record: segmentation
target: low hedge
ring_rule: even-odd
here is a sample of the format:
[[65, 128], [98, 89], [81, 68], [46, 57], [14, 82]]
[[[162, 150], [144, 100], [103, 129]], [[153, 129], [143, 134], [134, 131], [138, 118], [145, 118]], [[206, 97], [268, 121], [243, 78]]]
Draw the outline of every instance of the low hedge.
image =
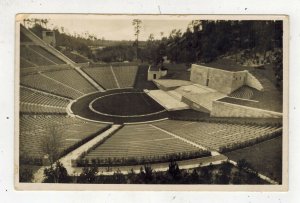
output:
[[211, 156], [211, 152], [207, 150], [198, 150], [196, 151], [179, 153], [167, 154], [160, 156], [143, 156], [139, 158], [137, 157], [129, 157], [115, 158], [117, 157], [101, 159], [97, 158], [89, 159], [83, 157], [72, 161], [77, 167], [96, 166], [100, 167], [115, 166], [137, 165], [141, 165], [153, 163], [161, 163], [173, 161], [178, 161], [196, 158]]

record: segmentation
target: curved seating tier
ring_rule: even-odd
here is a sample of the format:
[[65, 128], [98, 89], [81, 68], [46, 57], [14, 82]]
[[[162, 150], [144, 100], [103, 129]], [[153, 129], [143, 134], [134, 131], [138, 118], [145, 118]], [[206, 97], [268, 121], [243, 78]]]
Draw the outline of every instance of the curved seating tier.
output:
[[35, 51], [37, 53], [45, 57], [51, 61], [52, 62], [56, 64], [64, 64], [66, 63], [48, 51], [44, 48], [38, 45], [29, 45], [28, 47]]
[[38, 114], [42, 113], [51, 114], [55, 113], [62, 114], [66, 114], [66, 108], [54, 106], [50, 106], [40, 105], [34, 103], [30, 103], [22, 102], [20, 104], [20, 112], [30, 114]]
[[20, 40], [21, 44], [23, 42], [32, 42], [32, 40], [26, 36], [23, 32], [20, 32]]
[[21, 60], [20, 67], [22, 68], [38, 66], [45, 66], [59, 64], [65, 64], [65, 62], [54, 55], [41, 46], [37, 45], [21, 45], [20, 48], [20, 52]]
[[20, 55], [22, 60], [22, 57], [24, 61], [24, 59], [26, 60], [34, 66], [41, 66], [54, 65], [55, 63], [48, 59], [48, 58], [37, 53], [33, 50], [27, 46], [20, 45]]
[[128, 158], [132, 157], [137, 158], [161, 156], [170, 154], [188, 152], [194, 152], [199, 150], [199, 149], [168, 134], [150, 125], [146, 124], [140, 125], [125, 126], [119, 131], [103, 143], [86, 155], [85, 158], [92, 159], [124, 158]]
[[70, 87], [71, 87], [84, 94], [96, 91], [97, 89], [93, 87], [90, 83], [75, 70], [73, 69], [65, 69], [67, 70], [52, 71], [42, 73], [49, 77]]
[[33, 74], [46, 72], [51, 71], [57, 71], [67, 69], [74, 69], [68, 64], [61, 64], [57, 65], [41, 66], [28, 67], [24, 68], [26, 67], [20, 69], [21, 76]]
[[173, 133], [179, 136], [210, 149], [219, 150], [224, 147], [239, 143], [243, 143], [254, 139], [262, 137], [268, 134], [276, 132], [279, 128], [278, 127], [260, 126], [249, 125], [214, 123], [200, 122], [180, 121], [176, 121], [168, 120], [153, 124], [158, 127]]
[[76, 144], [85, 138], [93, 134], [108, 126], [106, 124], [102, 124], [90, 122], [82, 121], [80, 119], [57, 115], [46, 115], [48, 116], [40, 115], [31, 116], [25, 115], [20, 117], [20, 154], [27, 157], [36, 158], [41, 158], [45, 155], [45, 151], [43, 148], [47, 136], [51, 136], [52, 130], [55, 129], [56, 135], [58, 137], [60, 145], [59, 146], [59, 150], [60, 152]]
[[134, 85], [137, 72], [138, 67], [136, 66], [113, 66], [113, 70], [118, 81], [120, 88], [133, 87]]
[[107, 89], [113, 89], [118, 88], [117, 84], [114, 77], [110, 67], [95, 67], [91, 68], [84, 68], [83, 70], [93, 79], [100, 85], [104, 88]]
[[21, 70], [25, 68], [33, 67], [36, 67], [36, 65], [24, 58], [20, 58], [20, 67], [23, 68], [20, 70], [23, 71]]
[[75, 99], [85, 94], [75, 89], [57, 81], [45, 76], [41, 74], [34, 74], [32, 75], [22, 76], [21, 79], [21, 84], [37, 89], [47, 92], [59, 95], [65, 97]]
[[69, 102], [69, 100], [54, 96], [50, 94], [43, 93], [29, 89], [22, 87], [20, 89], [20, 111], [24, 113], [66, 113], [66, 108]]
[[257, 90], [255, 90], [255, 89], [248, 86], [243, 86], [241, 87], [235, 91], [230, 94], [229, 96], [232, 97], [240, 98], [245, 99], [251, 99], [253, 96], [255, 92], [257, 92]]

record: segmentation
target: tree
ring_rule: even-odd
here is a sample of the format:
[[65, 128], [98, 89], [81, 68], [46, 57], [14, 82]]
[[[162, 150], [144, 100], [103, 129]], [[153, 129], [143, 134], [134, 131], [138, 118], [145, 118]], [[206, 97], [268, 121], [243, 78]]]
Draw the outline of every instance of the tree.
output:
[[58, 161], [57, 161], [54, 167], [51, 164], [51, 167], [44, 170], [44, 177], [45, 177], [43, 181], [45, 183], [66, 183], [70, 182], [70, 177], [66, 169], [63, 165], [63, 164]]
[[175, 162], [177, 161], [171, 161], [169, 164], [168, 174], [172, 177], [172, 180], [177, 181], [179, 180], [181, 176], [181, 172], [177, 163]]
[[43, 26], [44, 24], [47, 29], [47, 23], [48, 25], [49, 21], [48, 19], [41, 19], [41, 23]]
[[86, 167], [82, 168], [82, 171], [79, 177], [79, 181], [85, 183], [95, 183], [96, 179], [96, 175], [97, 175], [99, 171], [98, 172], [98, 167], [94, 166], [90, 167]]
[[242, 180], [242, 174], [240, 170], [237, 171], [233, 173], [232, 183], [235, 184], [241, 184]]
[[214, 169], [214, 167], [211, 163], [210, 165], [206, 167], [202, 167], [200, 168], [200, 172], [199, 181], [202, 183], [210, 184], [212, 183], [213, 173], [212, 173]]
[[273, 67], [274, 73], [275, 71], [276, 83], [276, 87], [278, 88], [282, 88], [283, 72], [283, 59], [282, 52], [280, 51], [276, 51], [278, 52], [275, 52], [274, 56], [274, 60], [272, 61], [274, 65]]
[[128, 182], [126, 183], [135, 183], [136, 181], [137, 176], [133, 169], [133, 167], [128, 173]]
[[[32, 23], [32, 20], [30, 19], [24, 18], [26, 19], [23, 19], [24, 26], [27, 27], [25, 26], [29, 27]], [[27, 24], [27, 25], [26, 26], [26, 24]]]
[[137, 60], [139, 56], [138, 52], [139, 46], [138, 42], [139, 44], [139, 37], [141, 25], [142, 21], [138, 19], [134, 19], [132, 22], [132, 24], [134, 27], [134, 34], [136, 38], [135, 42], [136, 50], [136, 58]]
[[237, 161], [237, 166], [240, 170], [244, 169], [248, 170], [246, 169], [252, 169], [253, 168], [251, 164], [250, 163], [245, 160], [247, 159], [242, 159]]
[[124, 174], [122, 174], [122, 173], [118, 168], [116, 172], [115, 171], [112, 177], [114, 183], [119, 184], [124, 183], [122, 184], [126, 183], [126, 179]]
[[222, 163], [219, 169], [219, 171], [216, 177], [216, 183], [221, 184], [228, 184], [230, 182], [231, 176], [232, 167], [233, 167], [229, 162], [225, 162], [223, 163]]
[[44, 153], [48, 156], [49, 161], [51, 165], [59, 158], [60, 154], [60, 149], [61, 145], [60, 138], [61, 136], [59, 131], [57, 127], [51, 126], [46, 134], [46, 135], [43, 140], [42, 149]]
[[152, 34], [150, 34], [147, 41], [146, 46], [146, 48], [142, 51], [144, 51], [144, 55], [143, 53], [140, 53], [139, 57], [142, 59], [145, 59], [151, 63], [154, 61], [155, 61], [156, 55], [156, 44], [154, 39], [154, 35]]
[[160, 35], [162, 39], [164, 35], [164, 32], [160, 32]]
[[22, 182], [31, 182], [33, 177], [33, 170], [30, 168], [28, 168], [24, 166], [20, 165], [19, 176], [19, 181]]
[[198, 168], [195, 168], [190, 176], [190, 183], [199, 183], [199, 175], [197, 169]]
[[140, 181], [142, 181], [142, 183], [146, 183], [147, 184], [152, 182], [153, 178], [153, 171], [150, 165], [146, 164], [143, 169], [141, 166], [139, 177], [140, 177]]

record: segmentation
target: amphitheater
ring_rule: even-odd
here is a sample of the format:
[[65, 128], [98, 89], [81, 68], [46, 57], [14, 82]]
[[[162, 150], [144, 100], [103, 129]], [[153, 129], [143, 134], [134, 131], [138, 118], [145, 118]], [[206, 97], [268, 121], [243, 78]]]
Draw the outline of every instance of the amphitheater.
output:
[[[165, 78], [152, 81], [147, 81], [148, 66], [144, 66], [121, 64], [102, 64], [76, 63], [42, 40], [29, 30], [21, 25], [20, 40], [20, 91], [19, 144], [20, 164], [47, 165], [47, 156], [43, 149], [43, 143], [53, 128], [58, 132], [60, 145], [58, 151], [68, 170], [73, 170], [84, 164], [96, 164], [100, 166], [110, 166], [135, 165], [149, 163], [165, 163], [172, 157], [181, 161], [196, 160], [197, 164], [220, 163], [228, 158], [221, 153], [247, 146], [269, 139], [281, 133], [282, 102], [272, 100], [276, 91], [274, 85], [258, 73], [245, 70], [229, 71], [197, 64], [192, 64], [190, 80], [169, 79]], [[189, 162], [188, 166], [194, 165]]]

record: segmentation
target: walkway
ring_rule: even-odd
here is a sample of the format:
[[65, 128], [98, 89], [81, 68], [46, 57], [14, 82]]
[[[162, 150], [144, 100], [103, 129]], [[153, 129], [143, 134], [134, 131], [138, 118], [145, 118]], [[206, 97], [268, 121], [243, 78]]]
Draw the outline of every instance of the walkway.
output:
[[[59, 160], [67, 170], [70, 175], [74, 173], [74, 167], [72, 167], [71, 162], [71, 160], [77, 159], [81, 154], [91, 148], [102, 140], [108, 136], [112, 134], [116, 131], [122, 126], [120, 125], [113, 125], [113, 126], [104, 132], [100, 134], [88, 142], [82, 145], [76, 149], [60, 159]], [[46, 167], [41, 167], [34, 175], [33, 182], [37, 183], [41, 183], [43, 181], [44, 177], [44, 171]]]
[[118, 88], [120, 88], [120, 86], [114, 71], [111, 65], [110, 68], [113, 76]]
[[[191, 169], [199, 167], [209, 166], [210, 164], [215, 165], [217, 165], [229, 159], [224, 155], [216, 155], [218, 156], [213, 156], [198, 158], [187, 160], [177, 161], [177, 165], [178, 164], [180, 169]], [[132, 166], [127, 166], [105, 167], [99, 167], [98, 170], [99, 170], [98, 175], [112, 175], [117, 171], [122, 173], [123, 174], [127, 174], [133, 170], [135, 173], [139, 173], [141, 167], [144, 167], [144, 165], [136, 165]], [[169, 162], [164, 162], [166, 163], [157, 163], [151, 164], [151, 168], [155, 171], [167, 171], [169, 168]], [[79, 167], [75, 169], [75, 175], [79, 175], [82, 171], [82, 168]]]
[[82, 71], [80, 67], [74, 67], [77, 72], [82, 76], [91, 84], [100, 91], [103, 92], [105, 91], [102, 87], [95, 82], [90, 76], [83, 71]]

